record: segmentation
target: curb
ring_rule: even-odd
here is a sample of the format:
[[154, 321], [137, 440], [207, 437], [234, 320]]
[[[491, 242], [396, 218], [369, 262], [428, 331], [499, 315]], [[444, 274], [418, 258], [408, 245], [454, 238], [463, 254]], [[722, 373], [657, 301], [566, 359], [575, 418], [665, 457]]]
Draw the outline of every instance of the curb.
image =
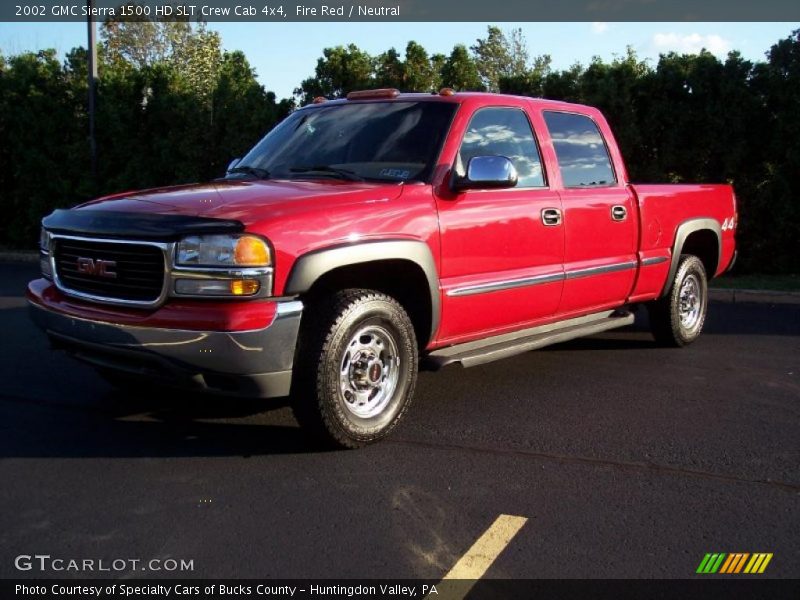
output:
[[[736, 303], [790, 304], [800, 305], [800, 292], [794, 292], [763, 290], [727, 289], [709, 288], [709, 300], [717, 302]], [[37, 263], [39, 259], [38, 253], [34, 251], [0, 251], [0, 263]]]
[[709, 300], [718, 302], [737, 303], [785, 304], [795, 304], [800, 305], [800, 293], [796, 292], [761, 290], [731, 289], [719, 289], [709, 288]]
[[30, 263], [37, 263], [39, 260], [39, 253], [34, 251], [0, 251], [0, 263], [9, 263], [13, 262]]

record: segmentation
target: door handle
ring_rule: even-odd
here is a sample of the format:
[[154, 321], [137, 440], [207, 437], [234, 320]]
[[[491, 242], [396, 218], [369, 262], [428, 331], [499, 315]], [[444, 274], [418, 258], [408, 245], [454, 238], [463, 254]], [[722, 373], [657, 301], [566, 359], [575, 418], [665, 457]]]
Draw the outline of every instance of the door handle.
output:
[[562, 222], [562, 215], [561, 210], [553, 208], [546, 208], [541, 211], [541, 220], [545, 226], [559, 226]]
[[611, 208], [611, 216], [612, 220], [617, 221], [622, 221], [626, 219], [627, 215], [627, 210], [625, 206], [620, 205], [616, 205]]

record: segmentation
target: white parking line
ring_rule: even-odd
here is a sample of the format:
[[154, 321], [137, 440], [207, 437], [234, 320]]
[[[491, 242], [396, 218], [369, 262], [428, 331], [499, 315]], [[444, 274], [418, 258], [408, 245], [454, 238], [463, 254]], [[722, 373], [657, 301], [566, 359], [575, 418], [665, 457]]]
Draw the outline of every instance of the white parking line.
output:
[[461, 558], [444, 577], [439, 587], [439, 592], [445, 595], [435, 597], [451, 600], [465, 597], [477, 580], [481, 578], [510, 542], [525, 524], [528, 519], [524, 517], [507, 515], [500, 515], [494, 522]]

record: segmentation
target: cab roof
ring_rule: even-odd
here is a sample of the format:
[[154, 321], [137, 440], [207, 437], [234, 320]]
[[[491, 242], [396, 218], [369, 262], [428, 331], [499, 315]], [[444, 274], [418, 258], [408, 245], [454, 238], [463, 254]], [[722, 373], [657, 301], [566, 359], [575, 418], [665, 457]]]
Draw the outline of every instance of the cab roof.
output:
[[592, 107], [585, 105], [543, 98], [486, 92], [457, 92], [446, 88], [437, 93], [401, 92], [393, 89], [365, 90], [359, 91], [356, 97], [351, 93], [349, 98], [342, 98], [330, 100], [322, 97], [315, 98], [314, 103], [302, 108], [359, 103], [394, 102], [407, 101], [457, 103], [455, 104], [476, 103], [488, 105], [505, 105], [523, 102], [531, 103], [540, 107], [557, 106], [563, 109], [567, 107], [577, 109], [581, 112], [587, 112], [597, 110]]

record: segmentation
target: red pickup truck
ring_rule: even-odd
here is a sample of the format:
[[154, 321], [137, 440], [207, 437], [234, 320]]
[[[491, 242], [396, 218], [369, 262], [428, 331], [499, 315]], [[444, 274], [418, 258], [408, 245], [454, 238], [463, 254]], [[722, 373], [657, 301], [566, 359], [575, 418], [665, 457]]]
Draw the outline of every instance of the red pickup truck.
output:
[[729, 185], [631, 185], [617, 145], [603, 115], [595, 108], [540, 99], [476, 93], [407, 94], [387, 89], [355, 92], [338, 101], [315, 100], [280, 123], [242, 159], [233, 162], [224, 178], [207, 183], [116, 194], [46, 216], [40, 241], [42, 277], [28, 284], [31, 314], [55, 345], [90, 363], [114, 382], [136, 377], [225, 394], [270, 397], [291, 395], [298, 420], [336, 444], [352, 448], [387, 436], [410, 405], [419, 367], [436, 368], [453, 362], [470, 367], [546, 345], [631, 324], [633, 305], [646, 304], [656, 340], [679, 347], [696, 340], [703, 326], [707, 305], [707, 279], [721, 274], [734, 262], [737, 218], [734, 193]]

